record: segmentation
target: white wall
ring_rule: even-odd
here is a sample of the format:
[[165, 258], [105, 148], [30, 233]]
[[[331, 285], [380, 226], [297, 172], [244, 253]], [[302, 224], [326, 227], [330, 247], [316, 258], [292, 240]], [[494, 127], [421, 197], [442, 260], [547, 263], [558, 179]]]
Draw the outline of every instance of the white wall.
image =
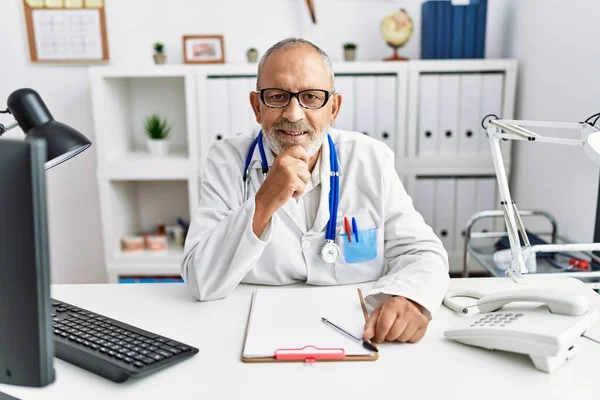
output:
[[[412, 16], [415, 26], [414, 36], [400, 53], [409, 58], [419, 58], [420, 16], [421, 0], [315, 0], [317, 25], [312, 25], [304, 0], [173, 0], [161, 2], [146, 0], [106, 0], [110, 59], [112, 65], [152, 64], [152, 42], [163, 41], [166, 45], [168, 64], [181, 63], [181, 37], [185, 34], [224, 34], [227, 63], [245, 63], [245, 50], [256, 46], [261, 54], [276, 41], [289, 36], [303, 37], [313, 41], [327, 52], [334, 61], [343, 59], [342, 43], [352, 41], [358, 44], [357, 59], [362, 60], [380, 60], [391, 55], [392, 51], [380, 38], [379, 23], [383, 16], [402, 7]], [[96, 156], [94, 146], [89, 150], [47, 173], [52, 274], [53, 283], [105, 282], [97, 186], [95, 176]], [[1, 0], [0, 7], [2, 26], [0, 33], [0, 52], [2, 59], [0, 66], [0, 107], [4, 107], [4, 102], [9, 93], [20, 87], [32, 87], [40, 93], [56, 119], [68, 123], [94, 140], [87, 66], [51, 66], [33, 65], [29, 62], [21, 0]], [[487, 58], [499, 58], [504, 50], [503, 28], [506, 2], [490, 0], [488, 25]], [[9, 122], [9, 118], [2, 116], [0, 121]], [[10, 137], [22, 137], [13, 133]]]
[[[98, 198], [95, 179], [95, 150], [93, 146], [82, 154], [52, 169], [47, 172], [47, 183], [49, 218], [49, 234], [51, 265], [51, 275], [53, 282], [97, 282], [104, 281], [103, 262]], [[5, 0], [0, 2], [0, 15], [2, 19], [0, 30], [0, 108], [5, 109], [6, 99], [13, 90], [23, 87], [30, 87], [39, 92], [55, 119], [63, 121], [84, 133], [93, 140], [91, 106], [87, 69], [81, 67], [33, 66], [29, 63], [21, 0]], [[23, 136], [21, 130], [15, 129], [4, 136], [21, 140]], [[3, 114], [0, 120], [4, 123], [13, 122], [10, 117]]]
[[[506, 55], [519, 60], [518, 88], [516, 110], [516, 115], [518, 119], [579, 122], [600, 111], [600, 94], [598, 74], [600, 70], [600, 48], [598, 44], [598, 16], [600, 12], [600, 2], [594, 1], [530, 0], [511, 0], [510, 11], [507, 16], [508, 26]], [[543, 208], [554, 214], [558, 218], [559, 233], [567, 236], [570, 240], [580, 242], [592, 242], [593, 236], [599, 177], [599, 169], [584, 154], [581, 148], [544, 144], [533, 144], [518, 142], [515, 147], [512, 189], [519, 208]]]

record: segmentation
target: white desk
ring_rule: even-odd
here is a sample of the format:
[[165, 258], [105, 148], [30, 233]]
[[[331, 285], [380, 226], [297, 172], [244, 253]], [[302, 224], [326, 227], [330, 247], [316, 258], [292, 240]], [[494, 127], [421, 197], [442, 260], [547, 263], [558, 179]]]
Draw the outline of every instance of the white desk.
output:
[[[240, 362], [240, 357], [253, 286], [242, 285], [227, 299], [201, 303], [192, 298], [183, 284], [141, 284], [137, 285], [61, 285], [51, 287], [53, 297], [103, 314], [200, 348], [199, 354], [179, 364], [142, 379], [117, 384], [60, 360], [55, 359], [56, 381], [46, 388], [36, 389], [0, 385], [0, 391], [22, 399], [192, 399], [196, 400], [235, 399], [396, 399], [580, 399], [600, 399], [600, 345], [582, 338], [582, 351], [553, 374], [546, 374], [535, 369], [528, 357], [504, 352], [494, 352], [449, 341], [443, 337], [443, 331], [461, 318], [443, 306], [437, 318], [432, 321], [424, 339], [416, 344], [385, 343], [380, 345], [380, 359], [373, 362], [326, 362], [309, 365], [302, 363], [280, 363], [248, 364]], [[494, 291], [515, 285], [502, 278], [453, 279], [452, 286], [470, 287], [485, 291]], [[585, 287], [596, 307], [600, 307], [600, 296]], [[590, 333], [600, 339], [600, 323]], [[366, 290], [371, 284], [359, 285]]]

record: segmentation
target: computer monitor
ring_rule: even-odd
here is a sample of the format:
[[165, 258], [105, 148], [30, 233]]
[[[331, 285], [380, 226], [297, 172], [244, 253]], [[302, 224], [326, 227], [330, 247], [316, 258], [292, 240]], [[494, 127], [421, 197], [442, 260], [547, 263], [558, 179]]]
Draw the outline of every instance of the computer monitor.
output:
[[46, 386], [55, 380], [53, 360], [54, 350], [51, 315], [46, 190], [44, 165], [47, 160], [46, 144], [44, 139], [27, 139], [23, 141], [0, 139], [0, 383], [34, 387]]

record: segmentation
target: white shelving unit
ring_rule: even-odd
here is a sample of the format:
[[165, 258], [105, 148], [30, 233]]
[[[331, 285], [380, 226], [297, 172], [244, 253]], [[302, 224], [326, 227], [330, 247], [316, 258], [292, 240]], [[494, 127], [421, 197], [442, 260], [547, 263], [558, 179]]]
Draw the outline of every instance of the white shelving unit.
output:
[[[186, 68], [133, 70], [110, 68], [92, 68], [91, 80], [97, 155], [97, 176], [99, 188], [104, 247], [108, 281], [117, 283], [120, 276], [139, 276], [150, 275], [171, 276], [179, 274], [178, 265], [182, 258], [183, 249], [172, 246], [165, 252], [122, 253], [121, 248], [121, 238], [155, 230], [158, 222], [173, 225], [178, 217], [189, 219], [198, 200], [198, 113], [195, 72]], [[152, 157], [147, 150], [144, 126], [145, 118], [152, 113], [157, 113], [168, 120], [171, 129], [170, 133], [171, 149], [167, 157]]]
[[[104, 66], [90, 68], [97, 155], [97, 173], [102, 221], [102, 227], [108, 280], [113, 283], [126, 276], [178, 276], [183, 253], [180, 247], [170, 244], [168, 251], [161, 253], [143, 252], [135, 254], [122, 253], [120, 246], [122, 237], [155, 230], [158, 221], [172, 226], [178, 218], [189, 221], [198, 202], [199, 180], [207, 153], [214, 141], [258, 129], [248, 102], [248, 92], [255, 89], [257, 64], [241, 65], [164, 65], [128, 68]], [[457, 118], [455, 135], [460, 135], [466, 120], [481, 122], [485, 102], [497, 102], [499, 117], [512, 118], [516, 83], [516, 62], [512, 60], [429, 60], [394, 63], [386, 62], [352, 62], [334, 63], [336, 90], [342, 93], [344, 100], [337, 125], [342, 129], [360, 131], [385, 142], [396, 154], [396, 169], [414, 200], [421, 179], [437, 180], [452, 179], [454, 187], [469, 187], [463, 184], [469, 180], [494, 177], [493, 161], [483, 146], [475, 151], [437, 154], [433, 148], [429, 154], [420, 150], [428, 145], [421, 136], [423, 125], [431, 121], [423, 119], [423, 88], [428, 77], [441, 82], [440, 87], [468, 80], [481, 81], [491, 76], [496, 77], [495, 84], [501, 83], [499, 98], [492, 99], [479, 89], [481, 107], [469, 107], [458, 97], [454, 99], [446, 93], [428, 97], [441, 99], [434, 108], [441, 115], [452, 109], [461, 111]], [[171, 151], [167, 157], [151, 157], [147, 151], [144, 127], [145, 117], [155, 112], [166, 118], [171, 126]], [[448, 250], [451, 256], [451, 271], [460, 271], [460, 255], [457, 238]], [[486, 132], [480, 127], [471, 129], [470, 135], [481, 141]], [[510, 171], [510, 143], [506, 143], [503, 148], [507, 170]], [[441, 205], [433, 201], [433, 209], [443, 211]], [[453, 186], [444, 181], [437, 186]], [[425, 205], [414, 203], [421, 210]], [[448, 229], [434, 226], [437, 231]], [[437, 122], [440, 133], [442, 122]], [[432, 225], [439, 221], [433, 217]]]
[[[408, 92], [402, 95], [407, 95], [406, 152], [397, 153], [405, 159], [403, 165], [406, 172], [406, 189], [413, 199], [417, 208], [442, 240], [449, 254], [451, 272], [458, 273], [462, 271], [462, 261], [464, 238], [463, 230], [470, 216], [484, 209], [500, 209], [495, 174], [488, 138], [481, 124], [484, 116], [494, 114], [501, 118], [513, 118], [517, 75], [517, 64], [515, 60], [420, 60], [409, 62]], [[511, 168], [511, 142], [501, 144], [505, 167], [509, 179]], [[473, 231], [498, 230], [503, 229], [498, 219], [492, 227], [489, 222], [476, 225]], [[430, 96], [424, 89], [437, 90], [438, 96]], [[473, 272], [485, 272], [480, 266], [474, 265]], [[435, 135], [438, 142], [430, 143]]]

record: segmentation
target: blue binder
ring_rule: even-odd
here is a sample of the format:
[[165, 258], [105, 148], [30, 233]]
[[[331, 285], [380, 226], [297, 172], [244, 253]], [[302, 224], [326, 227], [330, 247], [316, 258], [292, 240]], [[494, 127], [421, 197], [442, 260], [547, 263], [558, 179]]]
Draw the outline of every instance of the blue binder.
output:
[[443, 59], [449, 58], [449, 47], [447, 41], [450, 30], [449, 19], [450, 21], [451, 1], [434, 1], [437, 11], [438, 19], [436, 41], [436, 58]]
[[447, 59], [451, 59], [452, 47], [452, 37], [453, 15], [453, 7], [450, 1], [445, 1], [442, 7], [444, 11], [444, 15], [443, 30], [444, 28], [442, 50], [443, 48], [442, 58]]
[[475, 46], [474, 56], [477, 58], [485, 58], [485, 50], [486, 32], [487, 12], [487, 8], [488, 0], [474, 0], [477, 4], [477, 14]]
[[466, 6], [465, 21], [464, 37], [464, 41], [463, 50], [464, 58], [475, 58], [476, 29], [477, 27], [477, 4], [471, 4]]
[[435, 46], [436, 40], [437, 13], [435, 1], [427, 1], [422, 4], [422, 13], [421, 30], [422, 34], [421, 41], [421, 59], [433, 59], [437, 58], [437, 50]]
[[451, 53], [450, 58], [457, 59], [464, 58], [463, 48], [464, 36], [465, 22], [466, 6], [453, 6], [452, 11], [452, 28], [451, 49]]

